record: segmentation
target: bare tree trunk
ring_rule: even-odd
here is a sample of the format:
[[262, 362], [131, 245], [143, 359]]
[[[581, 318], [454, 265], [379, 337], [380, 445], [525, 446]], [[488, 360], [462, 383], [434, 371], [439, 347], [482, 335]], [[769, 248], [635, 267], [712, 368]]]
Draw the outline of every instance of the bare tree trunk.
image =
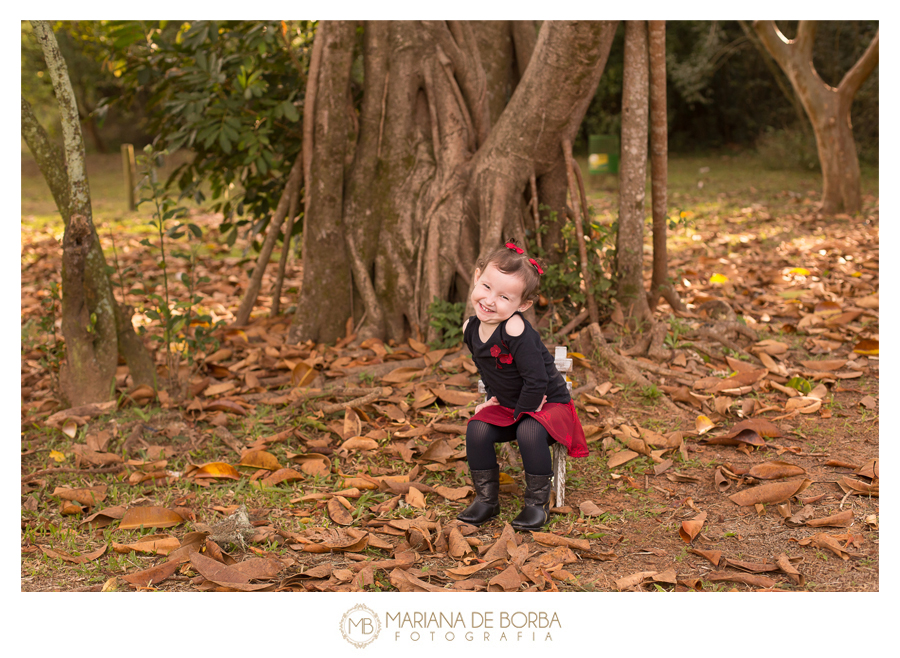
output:
[[850, 115], [853, 98], [878, 63], [879, 37], [878, 32], [863, 55], [845, 76], [836, 88], [824, 83], [814, 68], [812, 55], [817, 25], [815, 21], [800, 21], [796, 39], [788, 40], [778, 29], [774, 21], [756, 21], [753, 26], [765, 47], [787, 75], [813, 126], [823, 177], [823, 192], [822, 211], [830, 213], [836, 212], [857, 213], [861, 207], [860, 172]]
[[811, 131], [809, 121], [797, 96], [791, 89], [789, 80], [786, 84], [784, 71], [780, 69], [752, 27], [744, 20], [737, 21], [747, 37], [759, 52], [766, 66], [772, 74], [774, 80], [779, 88], [793, 108], [797, 117], [799, 126], [806, 138], [812, 139], [813, 135]]
[[[62, 391], [67, 395], [77, 395], [82, 401], [87, 393], [102, 392], [103, 400], [107, 399], [111, 391], [119, 353], [124, 357], [136, 384], [156, 385], [155, 368], [143, 344], [134, 332], [129, 313], [116, 303], [106, 270], [106, 263], [93, 225], [89, 189], [84, 167], [84, 148], [78, 112], [66, 66], [53, 33], [47, 21], [33, 21], [32, 25], [43, 51], [59, 106], [63, 125], [64, 149], [60, 150], [47, 139], [46, 133], [36, 120], [27, 102], [22, 102], [22, 133], [51, 189], [67, 231], [72, 217], [78, 214], [83, 220], [77, 230], [77, 258], [71, 261], [79, 268], [74, 272], [67, 272], [65, 257], [63, 262], [62, 287], [64, 313], [63, 326], [73, 333], [65, 336], [67, 349], [66, 381], [77, 383]], [[91, 331], [86, 334], [78, 325], [82, 318], [81, 304], [86, 304]], [[78, 382], [99, 377], [96, 386], [84, 388]], [[78, 321], [65, 318], [65, 310], [77, 314]], [[88, 373], [79, 372], [80, 367], [90, 368]], [[88, 341], [91, 345], [81, 345], [78, 341]], [[86, 359], [85, 354], [92, 354], [91, 359]]]
[[617, 265], [618, 287], [617, 298], [633, 326], [651, 317], [643, 282], [643, 231], [645, 215], [644, 207], [647, 172], [648, 104], [648, 49], [647, 26], [645, 21], [626, 21], [622, 113], [622, 133], [619, 203], [619, 220], [617, 236]]
[[294, 186], [290, 201], [287, 220], [283, 234], [283, 243], [279, 263], [276, 281], [272, 295], [272, 303], [270, 313], [271, 318], [277, 316], [280, 312], [280, 300], [286, 267], [290, 254], [290, 247], [292, 238], [294, 219], [297, 215], [301, 190], [301, 186], [299, 183]]
[[303, 156], [302, 151], [297, 156], [290, 172], [279, 202], [274, 212], [267, 229], [267, 234], [249, 282], [247, 291], [235, 316], [234, 325], [239, 326], [246, 325], [249, 319], [261, 286], [262, 278], [277, 240], [281, 225], [289, 210], [291, 201], [298, 192], [302, 180], [303, 164]]
[[110, 378], [110, 372], [107, 345], [95, 340], [96, 314], [92, 313], [86, 293], [87, 263], [91, 249], [93, 227], [85, 216], [77, 214], [71, 217], [63, 238], [62, 323], [62, 332], [66, 340], [66, 360], [60, 367], [60, 392], [71, 407], [109, 400], [113, 391], [115, 364]]
[[650, 76], [650, 127], [653, 258], [652, 279], [648, 296], [648, 304], [651, 311], [655, 310], [660, 296], [664, 297], [675, 310], [683, 310], [679, 297], [669, 282], [667, 251], [667, 133], [665, 21], [648, 21]]
[[599, 323], [599, 313], [592, 289], [592, 283], [586, 246], [584, 236], [582, 218], [582, 210], [586, 215], [587, 209], [586, 205], [579, 191], [575, 171], [578, 166], [571, 153], [572, 146], [570, 140], [564, 139], [562, 145], [564, 156], [568, 163], [568, 184], [571, 201], [574, 212], [574, 219], [576, 238], [578, 242], [579, 256], [582, 278], [588, 311], [591, 322]]
[[538, 198], [540, 203], [539, 211], [542, 225], [545, 229], [543, 244], [548, 264], [554, 264], [559, 265], [565, 258], [566, 247], [564, 243], [563, 230], [566, 220], [567, 166], [562, 155], [556, 164], [546, 173], [537, 179]]
[[[319, 24], [315, 41], [321, 41], [321, 62], [315, 69], [315, 104], [305, 106], [304, 113], [312, 113], [313, 133], [304, 139], [304, 150], [311, 147], [310, 178], [306, 178], [307, 210], [304, 217], [302, 254], [304, 261], [302, 285], [296, 311], [287, 337], [292, 343], [300, 337], [331, 343], [343, 334], [352, 296], [352, 282], [346, 256], [342, 215], [343, 205], [344, 163], [348, 148], [351, 122], [347, 112], [347, 99], [355, 24], [350, 21], [324, 21]], [[313, 57], [319, 46], [315, 43]], [[309, 76], [313, 79], [313, 65]]]

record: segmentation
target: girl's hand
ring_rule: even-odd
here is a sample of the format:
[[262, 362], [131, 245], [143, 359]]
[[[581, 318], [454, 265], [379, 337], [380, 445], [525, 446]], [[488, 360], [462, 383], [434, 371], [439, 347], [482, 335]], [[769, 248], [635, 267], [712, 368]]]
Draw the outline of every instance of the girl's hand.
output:
[[490, 406], [500, 405], [497, 399], [495, 396], [482, 403], [476, 406], [475, 410], [475, 414], [479, 413], [483, 409]]
[[545, 403], [546, 403], [547, 399], [546, 395], [544, 395], [542, 401], [538, 407], [535, 411], [535, 413], [540, 412]]

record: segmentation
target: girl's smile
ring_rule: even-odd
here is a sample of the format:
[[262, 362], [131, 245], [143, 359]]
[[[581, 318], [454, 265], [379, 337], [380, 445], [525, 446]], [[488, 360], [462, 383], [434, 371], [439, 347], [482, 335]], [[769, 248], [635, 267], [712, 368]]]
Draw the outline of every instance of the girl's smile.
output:
[[498, 324], [508, 319], [517, 311], [525, 311], [532, 305], [531, 301], [522, 302], [522, 295], [524, 288], [524, 283], [520, 277], [502, 272], [494, 264], [488, 264], [483, 271], [475, 270], [476, 281], [471, 297], [476, 316], [482, 323], [491, 324]]

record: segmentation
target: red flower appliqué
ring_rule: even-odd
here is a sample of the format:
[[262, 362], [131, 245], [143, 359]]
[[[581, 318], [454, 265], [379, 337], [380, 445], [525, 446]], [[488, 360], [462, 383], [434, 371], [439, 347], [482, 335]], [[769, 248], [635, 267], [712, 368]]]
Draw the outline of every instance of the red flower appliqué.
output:
[[[490, 353], [497, 361], [497, 368], [502, 369], [501, 363], [506, 364], [510, 364], [514, 361], [511, 353], [502, 353], [502, 349], [501, 346], [495, 345], [490, 348]], [[501, 340], [502, 347], [509, 350], [508, 344]]]

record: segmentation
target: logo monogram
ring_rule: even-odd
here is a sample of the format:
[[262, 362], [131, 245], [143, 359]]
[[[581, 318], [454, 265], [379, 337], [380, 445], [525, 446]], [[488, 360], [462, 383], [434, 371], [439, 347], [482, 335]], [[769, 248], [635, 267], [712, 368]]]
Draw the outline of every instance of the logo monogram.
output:
[[375, 640], [380, 632], [381, 628], [381, 623], [377, 614], [365, 605], [357, 604], [343, 615], [340, 624], [340, 628], [343, 638], [358, 648], [363, 648]]

